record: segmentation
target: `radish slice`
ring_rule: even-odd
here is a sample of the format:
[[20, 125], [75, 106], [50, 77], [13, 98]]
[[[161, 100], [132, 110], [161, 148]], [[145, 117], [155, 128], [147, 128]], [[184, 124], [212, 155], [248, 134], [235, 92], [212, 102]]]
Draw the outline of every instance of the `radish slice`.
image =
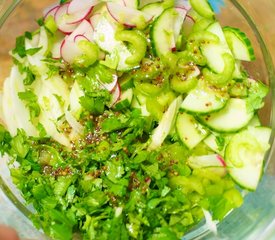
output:
[[93, 36], [94, 30], [92, 26], [87, 20], [83, 20], [75, 30], [70, 34], [69, 38], [72, 42], [74, 40], [76, 36], [81, 35], [85, 36], [89, 41], [93, 41]]
[[43, 13], [44, 19], [46, 19], [50, 16], [53, 16], [53, 18], [57, 10], [60, 6], [58, 3], [56, 3], [44, 9]]
[[95, 29], [102, 15], [99, 13], [92, 15], [90, 19], [90, 22], [93, 28], [94, 29]]
[[101, 83], [104, 88], [110, 92], [114, 91], [116, 86], [117, 86], [118, 80], [117, 74], [116, 76], [114, 73], [113, 77], [113, 81], [110, 83]]
[[176, 7], [181, 7], [185, 9], [187, 11], [189, 11], [191, 8], [191, 4], [190, 6], [189, 0], [175, 0], [175, 7], [178, 8]]
[[77, 35], [75, 36], [73, 41], [76, 43], [77, 43], [82, 40], [90, 41], [89, 40], [85, 35], [78, 34], [80, 35]]
[[82, 55], [82, 51], [81, 50], [78, 46], [77, 43], [81, 40], [86, 40], [88, 39], [83, 36], [80, 36], [80, 34], [76, 41], [69, 39], [68, 37], [64, 39], [64, 40], [61, 45], [61, 55], [64, 61], [65, 61], [72, 64], [74, 62], [75, 58], [80, 56]]
[[67, 13], [70, 14], [75, 14], [75, 13], [83, 11], [87, 9], [91, 9], [91, 8], [96, 5], [101, 1], [95, 0], [72, 0], [69, 4]]
[[138, 7], [139, 1], [137, 0], [124, 0], [124, 2], [125, 6], [130, 8], [137, 9], [138, 9]]
[[93, 8], [88, 8], [74, 13], [72, 14], [68, 14], [67, 12], [67, 18], [68, 16], [67, 22], [68, 24], [72, 24], [81, 22], [84, 19], [91, 13], [92, 9]]
[[111, 107], [116, 103], [118, 102], [116, 101], [119, 101], [121, 94], [121, 92], [120, 85], [117, 83], [113, 91], [112, 92], [112, 98], [110, 103], [110, 107]]
[[225, 162], [221, 156], [217, 154], [209, 154], [211, 155], [196, 156], [192, 156], [188, 158], [187, 162], [190, 167], [194, 169], [203, 168], [207, 168], [209, 169], [220, 176], [224, 176], [226, 173], [226, 166]]
[[178, 15], [175, 19], [174, 26], [174, 38], [176, 42], [177, 40], [180, 35], [180, 33], [182, 29], [183, 23], [185, 19], [187, 12], [188, 11], [184, 8], [180, 7], [176, 7], [175, 10], [177, 11]]
[[107, 3], [107, 8], [110, 15], [118, 22], [128, 27], [135, 27], [141, 22], [148, 23], [153, 17], [153, 16], [144, 12], [131, 8], [126, 7], [116, 3], [112, 3], [111, 2]]
[[68, 23], [68, 13], [67, 15], [68, 2], [67, 4], [61, 5], [57, 10], [54, 15], [55, 21], [59, 30], [66, 34], [67, 32], [67, 34], [72, 32], [77, 28], [78, 24], [79, 23], [69, 24]]

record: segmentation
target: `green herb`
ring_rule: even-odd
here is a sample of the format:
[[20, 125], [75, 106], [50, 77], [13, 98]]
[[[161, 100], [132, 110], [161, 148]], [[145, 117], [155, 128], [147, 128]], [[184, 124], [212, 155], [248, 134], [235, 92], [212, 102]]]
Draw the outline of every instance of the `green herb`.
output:
[[30, 40], [32, 40], [32, 36], [33, 37], [31, 32], [26, 31], [24, 35], [26, 36], [24, 37]]
[[41, 47], [37, 48], [31, 48], [26, 50], [26, 55], [31, 55], [31, 56], [35, 54], [41, 50], [43, 48]]
[[247, 101], [247, 105], [248, 111], [254, 111], [259, 109], [263, 107], [264, 103], [264, 97], [268, 94], [269, 90], [269, 88], [261, 82], [259, 81], [252, 83], [249, 89], [248, 97], [246, 101]]
[[221, 151], [224, 149], [225, 143], [225, 138], [222, 136], [216, 136], [215, 140], [218, 147], [218, 150]]
[[25, 38], [24, 36], [20, 36], [16, 38], [16, 45], [14, 49], [12, 51], [13, 54], [17, 54], [16, 53], [22, 58], [26, 56], [25, 42]]
[[33, 120], [37, 117], [39, 116], [40, 112], [40, 105], [39, 107], [37, 96], [31, 91], [30, 90], [23, 92], [19, 92], [18, 94], [19, 98], [25, 102], [27, 107], [29, 108], [30, 114], [30, 119]]
[[23, 81], [24, 85], [30, 85], [35, 81], [36, 77], [34, 73], [33, 73], [29, 67], [25, 67], [23, 70], [23, 73], [26, 73], [26, 76]]

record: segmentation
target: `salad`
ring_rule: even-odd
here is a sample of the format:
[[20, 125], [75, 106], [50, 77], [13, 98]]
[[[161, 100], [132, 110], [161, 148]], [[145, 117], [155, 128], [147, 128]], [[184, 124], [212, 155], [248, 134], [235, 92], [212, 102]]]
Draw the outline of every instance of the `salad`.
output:
[[45, 10], [36, 30], [18, 37], [14, 48], [10, 53], [14, 63], [9, 76], [4, 82], [1, 98], [0, 116], [3, 123], [0, 127], [0, 152], [9, 156], [10, 171], [13, 182], [21, 192], [27, 204], [31, 204], [35, 210], [32, 216], [33, 223], [53, 239], [69, 240], [79, 236], [83, 239], [151, 239], [168, 240], [179, 239], [205, 220], [209, 223], [221, 221], [234, 209], [242, 206], [244, 190], [255, 191], [262, 175], [265, 155], [269, 148], [270, 128], [262, 125], [257, 113], [264, 105], [264, 99], [269, 90], [267, 86], [247, 73], [241, 62], [254, 60], [255, 56], [252, 45], [245, 33], [234, 27], [220, 25], [208, 0], [77, 0], [67, 1], [63, 0]]

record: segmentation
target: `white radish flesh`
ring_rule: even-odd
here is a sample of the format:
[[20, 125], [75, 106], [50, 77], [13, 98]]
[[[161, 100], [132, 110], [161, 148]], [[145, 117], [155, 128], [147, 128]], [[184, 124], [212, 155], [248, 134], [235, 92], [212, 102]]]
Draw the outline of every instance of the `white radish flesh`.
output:
[[67, 13], [70, 14], [74, 14], [78, 12], [82, 11], [86, 9], [91, 9], [91, 8], [101, 2], [97, 0], [72, 0], [69, 4]]
[[113, 77], [113, 81], [110, 83], [101, 83], [101, 84], [104, 88], [110, 92], [114, 91], [115, 87], [116, 87], [118, 82], [118, 78], [117, 75], [114, 74]]
[[43, 13], [44, 19], [46, 19], [51, 16], [53, 16], [54, 18], [55, 13], [60, 6], [58, 3], [56, 3], [44, 9]]
[[55, 21], [57, 25], [58, 29], [64, 33], [70, 33], [74, 31], [77, 27], [80, 24], [78, 23], [69, 24], [68, 21], [70, 21], [70, 20], [67, 13], [68, 6], [68, 2], [67, 4], [61, 5], [57, 10], [54, 15]]
[[117, 101], [119, 101], [121, 95], [121, 91], [120, 86], [117, 82], [117, 84], [112, 92], [111, 100], [110, 104], [110, 108], [111, 107], [117, 103]]
[[107, 2], [107, 8], [111, 16], [118, 22], [128, 27], [134, 27], [138, 26], [141, 22], [144, 24], [148, 23], [153, 17], [152, 15], [145, 13], [136, 9], [130, 8], [123, 6], [120, 5], [116, 3], [109, 2], [108, 4]]

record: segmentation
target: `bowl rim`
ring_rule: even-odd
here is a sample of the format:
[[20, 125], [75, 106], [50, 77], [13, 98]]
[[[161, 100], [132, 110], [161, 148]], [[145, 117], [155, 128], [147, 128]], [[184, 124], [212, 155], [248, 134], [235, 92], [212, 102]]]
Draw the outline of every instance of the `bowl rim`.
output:
[[[243, 5], [237, 0], [227, 0], [231, 2], [234, 6], [241, 14], [246, 20], [250, 27], [253, 31], [259, 44], [267, 72], [270, 88], [274, 90], [271, 92], [271, 99], [275, 98], [275, 66], [272, 59], [271, 55], [264, 40], [253, 19], [248, 13]], [[28, 209], [15, 195], [10, 189], [0, 174], [0, 188], [7, 197], [16, 208], [30, 221], [33, 212]], [[184, 240], [201, 239], [211, 233], [211, 232], [205, 224], [204, 224], [197, 229], [193, 230], [191, 229], [182, 239]], [[0, 28], [1, 28], [9, 16], [22, 1], [23, 0], [12, 0], [11, 4], [2, 12], [4, 12], [0, 19]], [[272, 129], [272, 132], [270, 140], [270, 149], [266, 154], [264, 170], [266, 170], [267, 167], [272, 158], [273, 155], [275, 155], [275, 143], [274, 139], [275, 135], [275, 129]], [[272, 104], [271, 107], [269, 125], [275, 124], [275, 104]], [[4, 157], [0, 155], [0, 160]], [[270, 226], [266, 226], [267, 229]]]

